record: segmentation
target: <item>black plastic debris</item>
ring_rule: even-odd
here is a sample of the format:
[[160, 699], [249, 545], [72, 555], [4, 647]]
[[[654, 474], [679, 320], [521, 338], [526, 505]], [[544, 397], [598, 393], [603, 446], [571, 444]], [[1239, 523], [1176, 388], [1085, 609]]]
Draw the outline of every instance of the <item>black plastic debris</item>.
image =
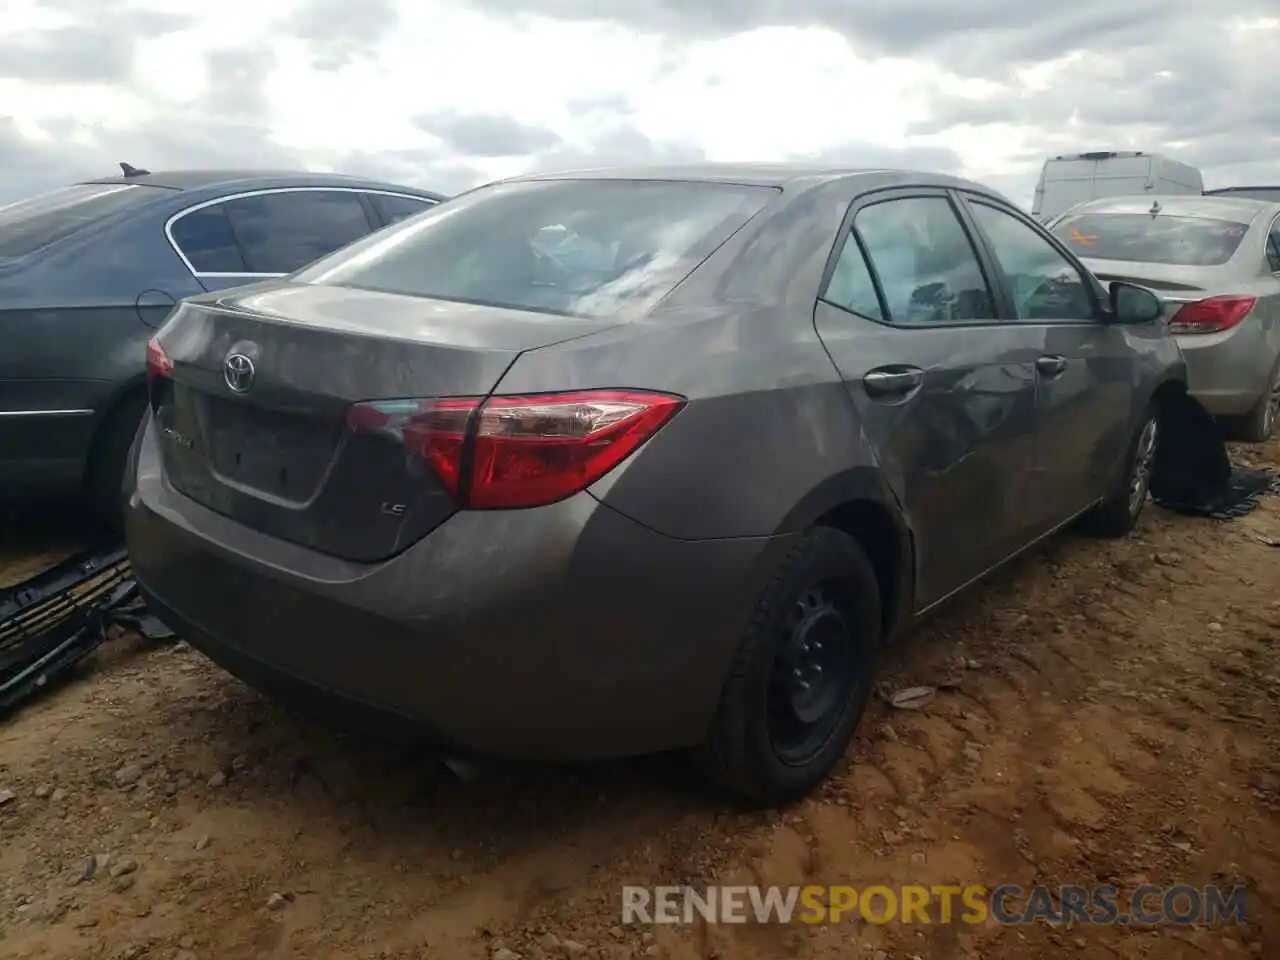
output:
[[1195, 400], [1184, 394], [1162, 399], [1162, 437], [1157, 448], [1150, 489], [1153, 502], [1165, 509], [1182, 514], [1224, 520], [1241, 517], [1255, 509], [1261, 497], [1280, 492], [1280, 479], [1266, 469], [1232, 465], [1217, 421]]
[[132, 577], [124, 546], [110, 545], [71, 558], [15, 586], [0, 590], [0, 717], [9, 713], [19, 704], [61, 678], [106, 640], [110, 628], [117, 625], [128, 627], [153, 640], [171, 639], [173, 633], [147, 612]]
[[1226, 520], [1242, 517], [1256, 509], [1262, 497], [1280, 494], [1280, 480], [1270, 470], [1238, 466], [1233, 468], [1231, 476], [1226, 484], [1209, 495], [1187, 500], [1174, 500], [1153, 498], [1157, 505], [1180, 514]]

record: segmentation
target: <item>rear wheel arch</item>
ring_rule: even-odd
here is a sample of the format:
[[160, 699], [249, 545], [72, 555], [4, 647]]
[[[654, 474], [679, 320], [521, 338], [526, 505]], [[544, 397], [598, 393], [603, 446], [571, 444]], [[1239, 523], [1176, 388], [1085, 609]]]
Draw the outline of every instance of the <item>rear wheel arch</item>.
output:
[[882, 637], [889, 637], [910, 612], [912, 586], [911, 541], [903, 526], [892, 511], [882, 503], [872, 499], [855, 499], [840, 504], [818, 518], [815, 526], [831, 527], [848, 535], [862, 548], [876, 576], [881, 602]]
[[914, 600], [914, 546], [912, 536], [893, 495], [878, 470], [873, 467], [862, 467], [831, 477], [813, 489], [787, 516], [779, 530], [793, 532], [820, 526], [834, 528], [850, 536], [862, 547], [875, 573], [880, 588], [883, 634], [886, 638], [910, 616]]
[[137, 420], [145, 414], [147, 399], [145, 378], [138, 377], [131, 379], [119, 388], [98, 415], [89, 444], [83, 471], [83, 482], [86, 493], [97, 514], [110, 526], [115, 526], [121, 496], [118, 487], [138, 425]]
[[124, 406], [146, 401], [146, 381], [144, 376], [139, 375], [131, 378], [117, 387], [107, 400], [103, 402], [95, 417], [90, 443], [90, 452], [97, 446], [103, 433], [113, 418]]

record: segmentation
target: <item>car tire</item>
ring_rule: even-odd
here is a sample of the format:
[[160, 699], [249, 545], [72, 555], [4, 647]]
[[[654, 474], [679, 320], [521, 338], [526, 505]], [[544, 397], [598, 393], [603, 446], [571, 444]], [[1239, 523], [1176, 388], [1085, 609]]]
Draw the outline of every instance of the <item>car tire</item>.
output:
[[881, 640], [881, 606], [878, 580], [863, 550], [853, 538], [831, 527], [817, 527], [805, 533], [783, 558], [776, 573], [759, 598], [733, 664], [707, 739], [695, 752], [695, 761], [712, 783], [740, 803], [752, 807], [771, 807], [803, 798], [823, 782], [843, 756], [870, 697]]
[[1233, 439], [1251, 443], [1262, 443], [1270, 439], [1280, 418], [1280, 359], [1268, 378], [1268, 385], [1254, 407], [1248, 413], [1228, 421], [1228, 427]]
[[1086, 532], [1097, 536], [1117, 538], [1127, 536], [1135, 527], [1145, 506], [1160, 435], [1160, 423], [1157, 407], [1153, 404], [1146, 408], [1140, 424], [1127, 448], [1124, 470], [1116, 485], [1106, 499], [1085, 516], [1082, 525]]
[[107, 531], [118, 534], [122, 528], [124, 473], [134, 439], [146, 409], [147, 399], [143, 392], [128, 394], [108, 413], [99, 427], [92, 445], [86, 471], [86, 496], [95, 516]]

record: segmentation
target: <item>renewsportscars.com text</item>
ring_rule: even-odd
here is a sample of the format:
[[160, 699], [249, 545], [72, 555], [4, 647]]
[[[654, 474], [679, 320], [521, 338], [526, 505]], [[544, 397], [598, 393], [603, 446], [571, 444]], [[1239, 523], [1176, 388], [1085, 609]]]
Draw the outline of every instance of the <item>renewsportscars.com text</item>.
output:
[[919, 885], [854, 887], [841, 885], [790, 887], [723, 886], [700, 889], [684, 886], [622, 888], [622, 920], [623, 924], [760, 923], [787, 923], [826, 924], [859, 919], [868, 923], [981, 924], [991, 921], [1008, 926], [1039, 922], [1118, 925], [1245, 923], [1245, 888], [1142, 885], [1126, 897], [1114, 885], [1048, 887], [1005, 884], [990, 888], [980, 885]]

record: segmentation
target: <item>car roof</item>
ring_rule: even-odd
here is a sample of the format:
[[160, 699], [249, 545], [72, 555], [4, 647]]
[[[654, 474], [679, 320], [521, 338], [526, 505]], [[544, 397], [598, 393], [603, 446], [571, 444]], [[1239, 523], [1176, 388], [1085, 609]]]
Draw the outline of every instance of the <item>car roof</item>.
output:
[[616, 166], [549, 172], [530, 173], [509, 178], [506, 182], [558, 179], [608, 179], [659, 180], [726, 183], [784, 188], [788, 186], [863, 176], [868, 177], [898, 175], [911, 178], [913, 182], [926, 185], [963, 187], [999, 197], [998, 193], [980, 184], [943, 174], [905, 169], [808, 163], [797, 161], [748, 163], [708, 162], [672, 165]]
[[444, 195], [420, 188], [349, 175], [296, 170], [237, 169], [192, 169], [147, 172], [129, 176], [119, 175], [86, 180], [81, 182], [99, 184], [136, 184], [177, 191], [203, 190], [208, 188], [245, 189], [280, 186], [343, 186], [391, 190], [438, 200], [445, 199]]
[[1159, 203], [1161, 213], [1166, 215], [1208, 219], [1233, 219], [1239, 222], [1250, 223], [1264, 212], [1280, 210], [1280, 205], [1273, 201], [1221, 195], [1142, 195], [1101, 198], [1082, 203], [1067, 212], [1071, 215], [1090, 213], [1121, 214], [1148, 214], [1154, 203]]

